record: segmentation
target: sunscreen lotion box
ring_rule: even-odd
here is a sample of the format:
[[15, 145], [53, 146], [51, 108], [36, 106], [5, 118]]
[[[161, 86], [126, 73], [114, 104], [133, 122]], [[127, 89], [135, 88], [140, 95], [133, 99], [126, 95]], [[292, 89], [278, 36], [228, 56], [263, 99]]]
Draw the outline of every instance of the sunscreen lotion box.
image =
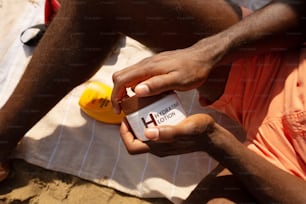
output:
[[121, 100], [121, 107], [126, 116], [126, 118], [135, 136], [139, 139], [143, 141], [149, 140], [144, 136], [144, 130], [149, 127], [164, 125], [175, 125], [180, 122], [185, 118], [186, 118], [186, 114], [178, 97], [175, 92], [168, 92], [160, 95], [147, 97], [141, 97], [141, 98], [134, 96]]

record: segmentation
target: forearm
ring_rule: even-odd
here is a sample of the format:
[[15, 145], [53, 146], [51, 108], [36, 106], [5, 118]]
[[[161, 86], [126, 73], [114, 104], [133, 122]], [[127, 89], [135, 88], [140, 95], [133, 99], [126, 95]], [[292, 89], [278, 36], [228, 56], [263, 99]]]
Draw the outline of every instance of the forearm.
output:
[[306, 5], [306, 2], [298, 1], [282, 1], [276, 1], [255, 12], [238, 23], [212, 37], [206, 38], [200, 41], [195, 45], [198, 49], [200, 54], [205, 54], [209, 48], [207, 48], [208, 44], [211, 48], [210, 51], [215, 54], [215, 65], [220, 64], [228, 64], [237, 59], [243, 57], [248, 57], [266, 52], [277, 51], [284, 51], [291, 47], [299, 45], [305, 40], [305, 29], [306, 21], [303, 16]]
[[217, 160], [225, 167], [229, 169], [243, 184], [247, 190], [255, 196], [260, 202], [265, 203], [275, 202], [280, 203], [306, 203], [306, 197], [305, 191], [306, 187], [306, 182], [276, 167], [272, 164], [248, 149], [242, 144], [230, 133], [218, 125], [216, 125], [215, 130], [210, 133], [209, 137], [211, 140], [210, 146], [208, 149], [208, 153]]

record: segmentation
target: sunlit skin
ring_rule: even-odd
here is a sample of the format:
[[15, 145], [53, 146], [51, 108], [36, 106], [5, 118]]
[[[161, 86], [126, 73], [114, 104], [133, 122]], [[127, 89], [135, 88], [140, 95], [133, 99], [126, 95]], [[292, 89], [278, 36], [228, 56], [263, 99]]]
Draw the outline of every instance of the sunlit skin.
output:
[[[221, 31], [239, 21], [240, 17], [230, 4], [222, 0], [204, 1], [193, 0], [183, 1], [179, 0], [169, 1], [158, 0], [154, 1], [114, 1], [110, 2], [97, 0], [89, 0], [84, 3], [77, 0], [66, 0], [61, 2], [61, 9], [48, 28], [40, 43], [36, 48], [24, 74], [13, 93], [1, 110], [0, 115], [0, 181], [7, 176], [8, 166], [4, 164], [8, 159], [10, 154], [24, 134], [74, 87], [87, 80], [99, 69], [117, 42], [121, 35], [125, 34], [139, 41], [157, 52], [187, 47], [205, 37]], [[222, 12], [222, 16], [218, 15]]]
[[[158, 126], [154, 128], [148, 128], [144, 134], [151, 142], [142, 142], [134, 137], [125, 120], [121, 126], [120, 132], [127, 149], [132, 154], [150, 152], [158, 156], [165, 156], [197, 151], [205, 151], [217, 160], [224, 167], [219, 167], [200, 183], [196, 189], [187, 200], [186, 203], [227, 202], [245, 202], [256, 201], [262, 203], [278, 202], [283, 203], [306, 203], [306, 196], [302, 189], [306, 189], [306, 182], [276, 167], [248, 149], [236, 139], [236, 137], [216, 123], [210, 116], [203, 114], [197, 114], [189, 117], [177, 125], [173, 126]], [[135, 93], [140, 97], [152, 95], [169, 90], [189, 90], [195, 88], [204, 88], [200, 93], [205, 93], [205, 81], [212, 70], [217, 70], [220, 65], [227, 65], [235, 59], [271, 51], [276, 47], [282, 50], [293, 48], [304, 42], [305, 37], [304, 22], [300, 21], [305, 2], [300, 1], [299, 7], [292, 6], [289, 1], [280, 3], [276, 2], [253, 14], [228, 29], [213, 36], [206, 38], [187, 48], [161, 53], [140, 62], [114, 74], [113, 78], [115, 85], [113, 93], [113, 103], [116, 110], [120, 112], [118, 102], [126, 95], [125, 88], [134, 87]], [[295, 31], [299, 34], [288, 40], [287, 33]], [[226, 187], [237, 189], [235, 193], [225, 191]], [[274, 18], [281, 13], [285, 18]], [[222, 179], [222, 183], [217, 182]]]
[[[229, 3], [221, 0], [201, 1], [197, 0], [147, 1], [111, 1], [89, 0], [82, 4], [77, 0], [64, 0], [59, 12], [36, 49], [24, 74], [12, 95], [2, 108], [0, 114], [0, 181], [5, 178], [8, 171], [4, 164], [15, 147], [25, 133], [74, 87], [87, 80], [99, 69], [119, 38], [119, 33], [130, 36], [159, 53], [115, 74], [113, 78], [115, 83], [112, 101], [116, 111], [121, 111], [118, 102], [125, 94], [125, 87], [135, 87], [136, 94], [140, 96], [153, 95], [169, 89], [186, 90], [201, 87], [208, 89], [204, 84], [209, 78], [210, 74], [220, 66], [230, 64], [237, 56], [242, 57], [240, 46], [257, 46], [254, 50], [244, 54], [251, 55], [264, 51], [270, 51], [271, 46], [277, 45], [284, 48], [296, 45], [300, 38], [294, 36], [290, 39], [284, 35], [285, 30], [295, 31], [305, 27], [297, 20], [305, 9], [304, 1], [297, 1], [301, 5], [291, 6], [290, 1], [271, 5], [239, 22], [240, 17]], [[232, 134], [228, 132], [207, 115], [200, 114], [188, 117], [180, 126], [170, 126], [147, 130], [146, 135], [153, 140], [147, 144], [135, 139], [124, 122], [121, 127], [121, 134], [128, 151], [132, 154], [148, 152], [161, 156], [197, 151], [206, 151], [229, 170], [214, 172], [201, 182], [205, 188], [197, 188], [188, 199], [186, 203], [213, 202], [230, 202], [239, 198], [246, 202], [255, 199], [264, 202], [268, 201], [300, 203], [306, 200], [302, 189], [306, 189], [305, 182], [280, 170], [245, 148]], [[222, 190], [227, 182], [218, 183], [219, 175], [228, 175], [232, 187], [238, 187], [237, 195], [225, 196], [229, 193]], [[200, 190], [217, 184], [221, 185], [212, 193], [204, 193]], [[299, 186], [300, 191], [290, 191], [293, 187]], [[270, 17], [284, 15], [281, 21], [277, 18]], [[243, 175], [238, 172], [249, 172]], [[264, 189], [257, 192], [253, 189]]]

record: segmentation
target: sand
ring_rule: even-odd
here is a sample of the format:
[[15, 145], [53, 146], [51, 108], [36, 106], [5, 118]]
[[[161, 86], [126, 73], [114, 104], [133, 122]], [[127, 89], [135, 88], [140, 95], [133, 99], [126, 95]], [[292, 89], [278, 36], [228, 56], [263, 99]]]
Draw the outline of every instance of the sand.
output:
[[158, 204], [170, 204], [171, 202], [162, 198], [146, 199], [142, 199], [127, 195], [109, 188], [92, 183], [71, 175], [53, 171], [51, 171], [38, 167], [21, 160], [12, 160], [12, 171], [8, 178], [0, 184], [0, 204], [77, 204], [151, 204], [149, 203]]

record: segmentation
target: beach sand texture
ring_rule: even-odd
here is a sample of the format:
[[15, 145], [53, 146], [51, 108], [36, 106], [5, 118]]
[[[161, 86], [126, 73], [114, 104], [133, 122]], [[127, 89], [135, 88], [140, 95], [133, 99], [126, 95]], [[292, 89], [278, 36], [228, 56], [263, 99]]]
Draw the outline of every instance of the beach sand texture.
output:
[[13, 160], [12, 165], [12, 171], [7, 180], [1, 183], [0, 184], [0, 204], [170, 204], [171, 202], [166, 199], [161, 198], [151, 199], [142, 199], [127, 195], [109, 188], [92, 183], [71, 175], [53, 171], [46, 170], [25, 162], [22, 160]]

